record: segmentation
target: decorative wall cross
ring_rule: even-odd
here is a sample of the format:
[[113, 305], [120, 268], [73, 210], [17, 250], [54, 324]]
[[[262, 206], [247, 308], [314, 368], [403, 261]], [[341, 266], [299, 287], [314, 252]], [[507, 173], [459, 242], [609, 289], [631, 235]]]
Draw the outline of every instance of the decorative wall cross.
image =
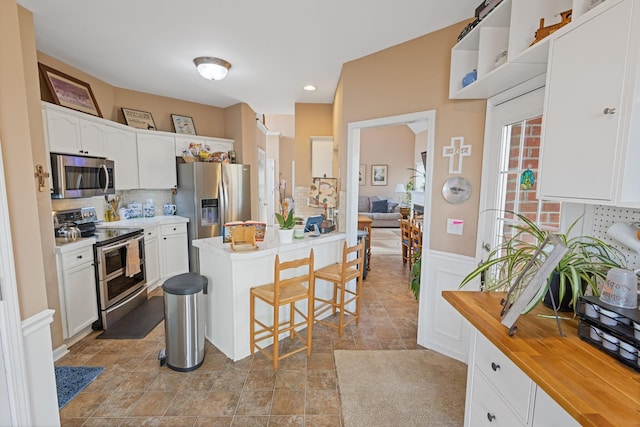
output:
[[45, 172], [44, 167], [41, 165], [36, 165], [36, 173], [33, 175], [38, 179], [39, 191], [42, 192], [46, 191], [47, 186], [46, 179], [47, 178], [49, 177], [49, 173]]
[[[451, 145], [443, 147], [443, 157], [449, 157], [449, 174], [462, 174], [462, 167], [463, 157], [467, 157], [471, 155], [472, 147], [471, 145], [464, 145], [464, 137], [451, 137]], [[457, 166], [455, 160], [457, 156]]]

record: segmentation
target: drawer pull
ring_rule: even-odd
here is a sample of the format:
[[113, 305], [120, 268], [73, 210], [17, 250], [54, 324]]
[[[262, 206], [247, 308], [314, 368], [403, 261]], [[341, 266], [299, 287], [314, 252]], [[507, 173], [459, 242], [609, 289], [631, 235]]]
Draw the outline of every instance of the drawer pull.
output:
[[487, 418], [489, 422], [492, 422], [496, 417], [496, 416], [490, 413], [487, 413]]
[[84, 257], [81, 255], [77, 255], [77, 259], [81, 259]]
[[493, 362], [491, 363], [491, 367], [493, 371], [498, 371], [496, 370], [500, 369], [500, 365]]
[[606, 115], [612, 115], [616, 113], [616, 108], [612, 108], [609, 107], [605, 108], [604, 107], [603, 113]]

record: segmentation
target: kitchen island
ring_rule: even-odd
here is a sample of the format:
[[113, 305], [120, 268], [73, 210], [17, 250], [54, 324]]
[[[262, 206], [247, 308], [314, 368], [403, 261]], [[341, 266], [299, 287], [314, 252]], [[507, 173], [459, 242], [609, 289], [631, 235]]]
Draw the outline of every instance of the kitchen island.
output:
[[[314, 270], [339, 261], [342, 255], [342, 247], [346, 237], [345, 233], [333, 232], [314, 237], [306, 233], [303, 239], [294, 239], [292, 243], [280, 243], [275, 229], [268, 226], [264, 242], [258, 242], [258, 250], [233, 252], [229, 243], [223, 243], [221, 237], [194, 240], [193, 245], [199, 249], [200, 274], [206, 276], [209, 284], [207, 299], [206, 330], [205, 337], [229, 358], [236, 361], [251, 355], [250, 340], [250, 288], [256, 286], [273, 282], [275, 257], [278, 253], [281, 262], [309, 256], [310, 249], [314, 249]], [[261, 304], [256, 307], [256, 317], [266, 321], [271, 315], [271, 307]], [[331, 292], [328, 287], [322, 286], [316, 294], [328, 298]], [[288, 313], [283, 310], [281, 314], [282, 318], [288, 318]]]
[[[501, 324], [501, 300], [505, 293], [456, 291], [443, 291], [443, 297], [472, 324], [475, 329], [472, 340], [468, 372], [465, 425], [484, 425], [488, 420], [498, 425], [561, 426], [581, 425], [586, 426], [640, 426], [640, 374], [603, 352], [580, 339], [577, 331], [578, 321], [574, 319], [561, 320], [565, 337], [560, 336], [554, 318], [543, 317], [539, 315], [553, 315], [553, 311], [540, 305], [529, 314], [520, 316], [516, 323], [517, 332], [509, 337], [507, 328]], [[570, 317], [571, 313], [561, 313], [562, 317]]]

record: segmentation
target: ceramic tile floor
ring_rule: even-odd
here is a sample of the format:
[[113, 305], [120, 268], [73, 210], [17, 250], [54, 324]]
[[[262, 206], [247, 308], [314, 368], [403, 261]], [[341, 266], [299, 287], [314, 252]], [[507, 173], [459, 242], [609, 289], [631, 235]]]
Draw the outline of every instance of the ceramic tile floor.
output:
[[374, 251], [368, 276], [364, 282], [362, 316], [359, 326], [352, 324], [340, 339], [335, 330], [319, 325], [314, 326], [312, 354], [309, 358], [302, 352], [281, 361], [278, 373], [273, 372], [270, 360], [259, 353], [234, 363], [207, 341], [204, 364], [192, 372], [180, 373], [158, 365], [157, 354], [164, 346], [164, 326], [162, 322], [142, 340], [95, 340], [96, 331], [70, 348], [70, 353], [59, 360], [56, 365], [105, 366], [103, 373], [64, 408], [60, 412], [61, 426], [342, 426], [340, 404], [333, 353], [334, 349], [417, 349], [417, 304], [407, 287], [408, 268], [402, 264], [400, 255], [376, 255]]

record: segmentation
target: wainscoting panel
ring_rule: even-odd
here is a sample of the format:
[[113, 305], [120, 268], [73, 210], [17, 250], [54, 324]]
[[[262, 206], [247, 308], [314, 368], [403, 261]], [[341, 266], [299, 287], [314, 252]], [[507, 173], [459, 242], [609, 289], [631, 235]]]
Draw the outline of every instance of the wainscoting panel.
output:
[[22, 326], [25, 364], [29, 386], [29, 399], [31, 403], [31, 421], [34, 426], [55, 426], [60, 425], [54, 369], [53, 354], [51, 346], [50, 324], [53, 320], [54, 310], [47, 309], [23, 321]]
[[449, 290], [458, 290], [459, 284], [469, 271], [473, 270], [475, 263], [473, 258], [455, 254], [433, 251], [426, 251], [423, 265], [418, 324], [418, 344], [463, 362], [467, 363], [469, 342], [470, 325], [442, 296], [442, 291]]

